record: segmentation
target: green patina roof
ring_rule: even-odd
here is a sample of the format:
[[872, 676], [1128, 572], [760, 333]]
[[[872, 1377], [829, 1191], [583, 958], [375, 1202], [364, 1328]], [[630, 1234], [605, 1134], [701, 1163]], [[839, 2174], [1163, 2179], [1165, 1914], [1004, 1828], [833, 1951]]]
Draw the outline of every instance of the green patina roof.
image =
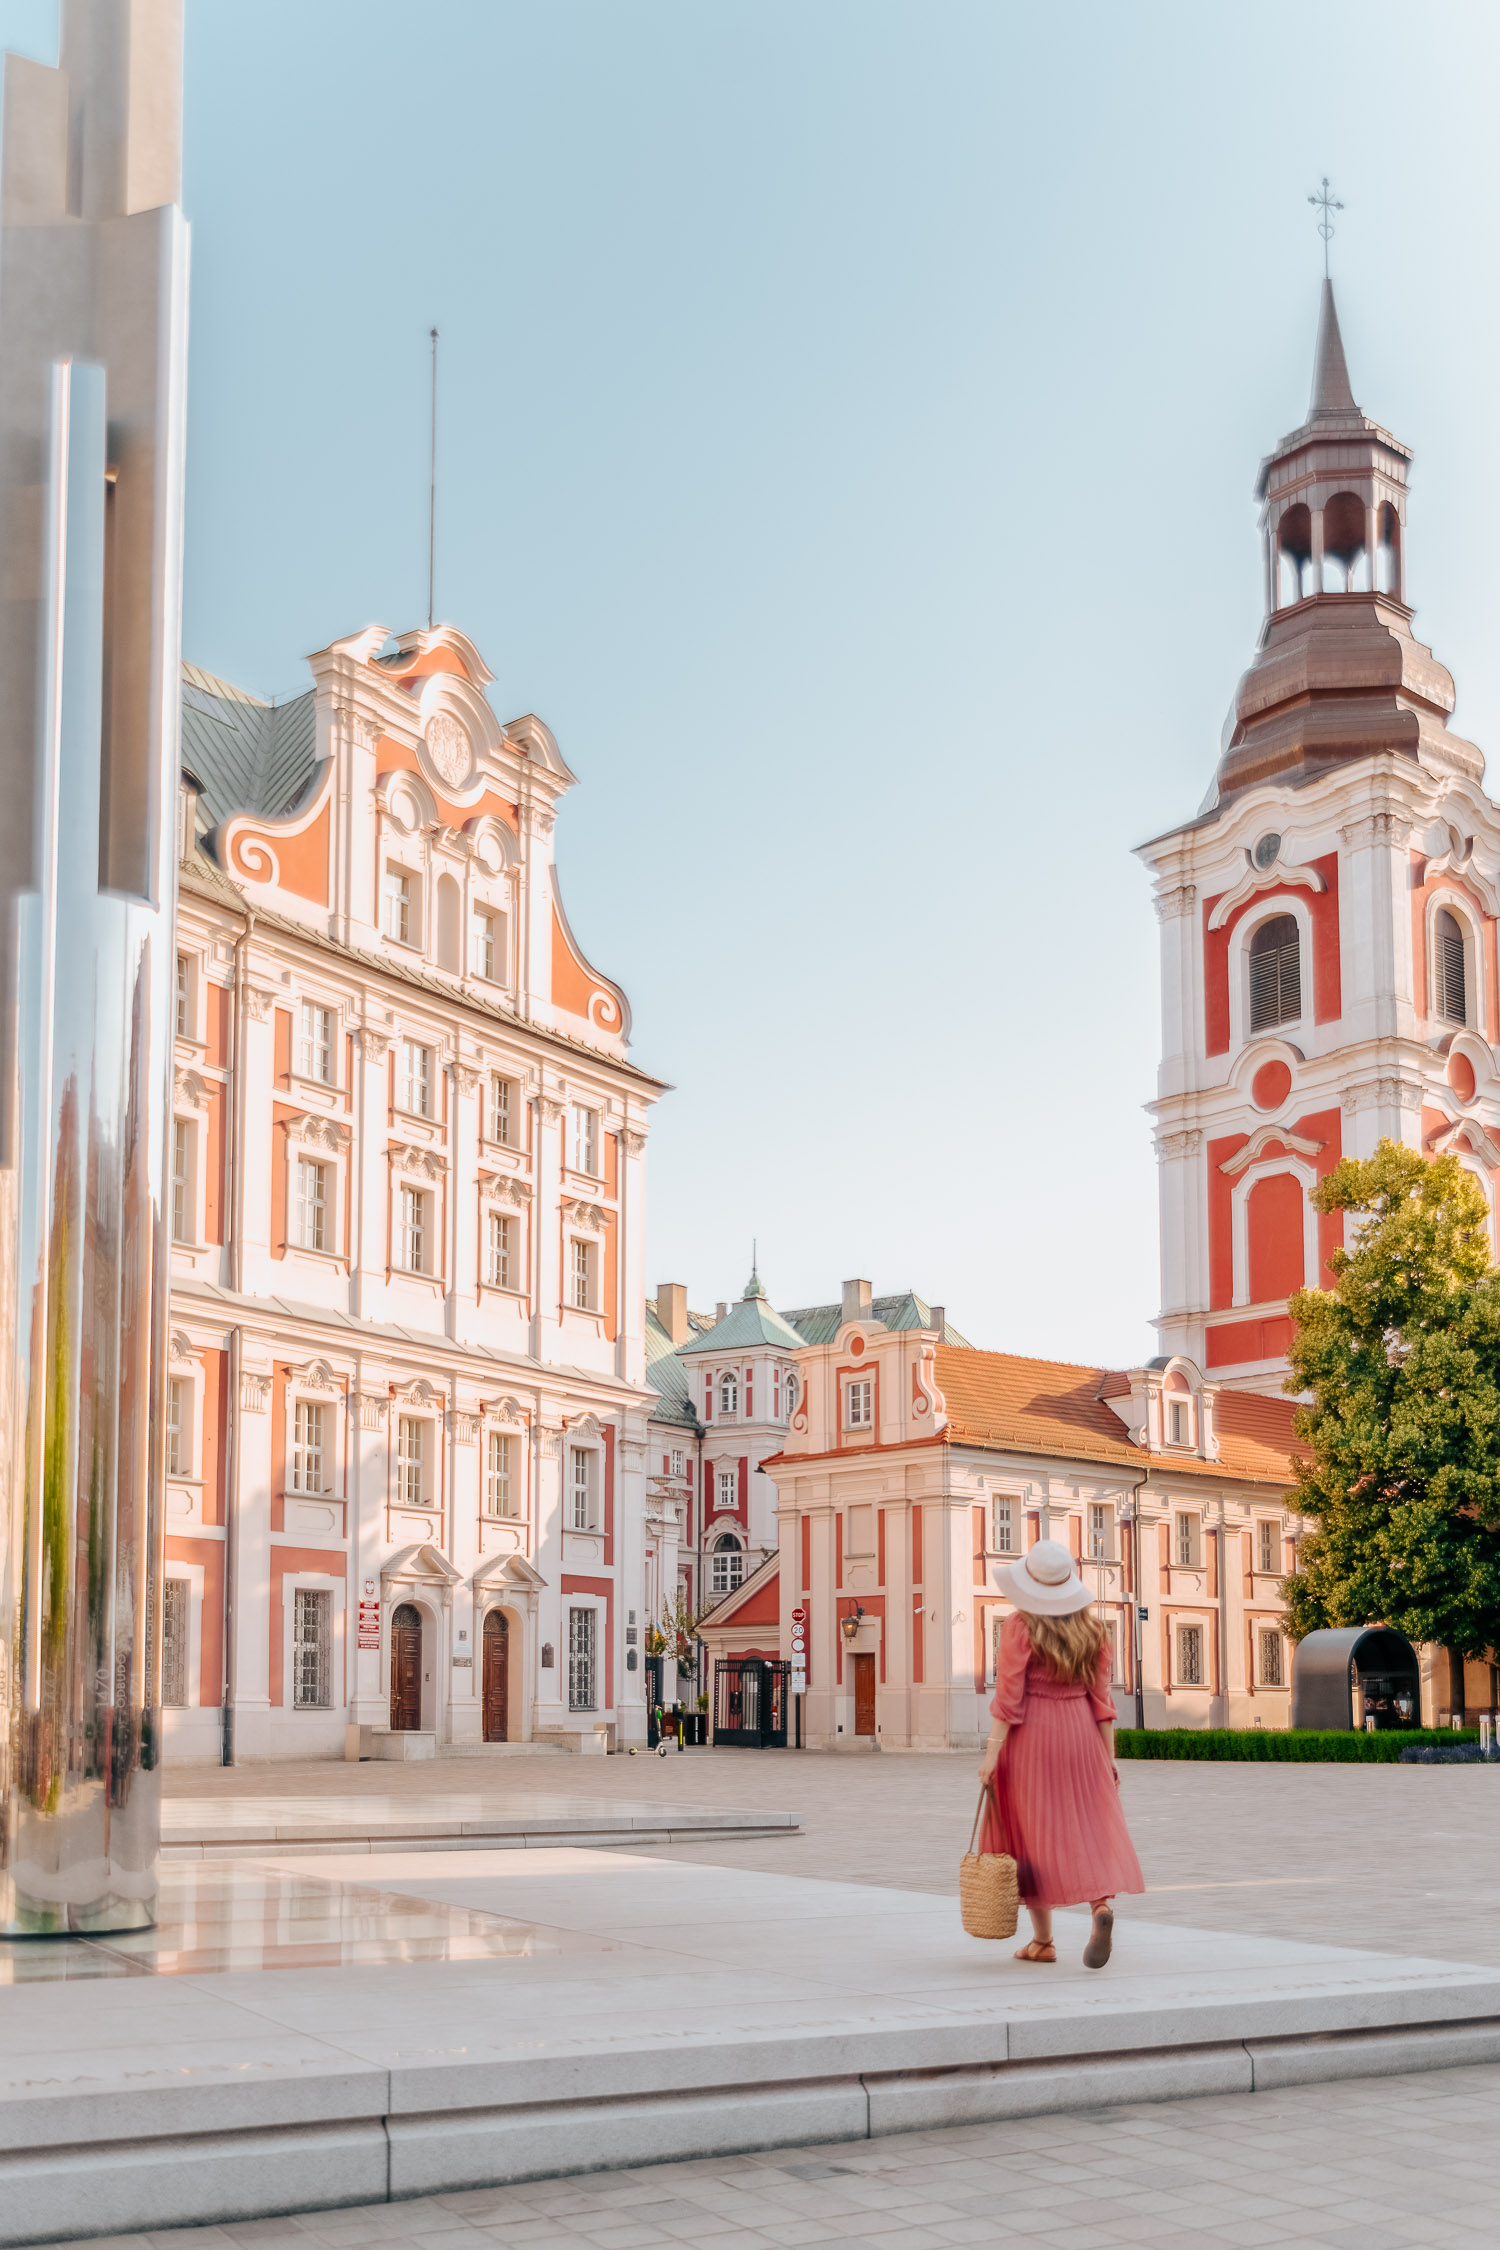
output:
[[[872, 1299], [867, 1318], [895, 1332], [931, 1327], [931, 1306], [912, 1291]], [[799, 1344], [805, 1345], [831, 1342], [844, 1322], [842, 1302], [790, 1311], [784, 1318], [796, 1329]], [[942, 1342], [951, 1346], [973, 1350], [972, 1343], [946, 1322]]]
[[[646, 1382], [658, 1395], [662, 1404], [650, 1414], [653, 1421], [675, 1423], [691, 1434], [696, 1433], [700, 1425], [691, 1398], [687, 1372], [667, 1331], [657, 1317], [655, 1299], [647, 1299], [645, 1328]], [[708, 1316], [688, 1311], [688, 1322], [695, 1335], [700, 1334], [713, 1325]]]
[[700, 1352], [745, 1349], [767, 1344], [794, 1351], [800, 1349], [804, 1340], [767, 1301], [756, 1277], [751, 1277], [757, 1294], [748, 1293], [702, 1336], [678, 1348], [681, 1357]]

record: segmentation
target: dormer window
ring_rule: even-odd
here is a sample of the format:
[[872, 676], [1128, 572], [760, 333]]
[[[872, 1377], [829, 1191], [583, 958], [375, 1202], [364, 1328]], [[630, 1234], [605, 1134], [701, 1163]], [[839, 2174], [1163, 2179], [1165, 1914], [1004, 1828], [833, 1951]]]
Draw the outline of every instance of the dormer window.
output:
[[1249, 945], [1250, 1029], [1252, 1035], [1298, 1019], [1302, 1013], [1299, 926], [1293, 914], [1282, 914], [1269, 918], [1254, 931]]
[[845, 1427], [850, 1430], [867, 1430], [873, 1426], [873, 1379], [861, 1378], [846, 1383], [844, 1392], [845, 1408]]
[[731, 1371], [723, 1373], [719, 1379], [719, 1410], [721, 1417], [732, 1417], [737, 1414], [739, 1390], [737, 1373]]
[[1186, 1446], [1189, 1438], [1188, 1423], [1188, 1406], [1186, 1401], [1173, 1399], [1167, 1403], [1168, 1422], [1167, 1439], [1171, 1445]]

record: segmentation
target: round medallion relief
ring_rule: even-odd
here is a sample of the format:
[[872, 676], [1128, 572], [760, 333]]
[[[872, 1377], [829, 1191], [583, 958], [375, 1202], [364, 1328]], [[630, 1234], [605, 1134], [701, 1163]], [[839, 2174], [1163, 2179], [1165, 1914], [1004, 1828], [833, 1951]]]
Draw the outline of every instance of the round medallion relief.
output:
[[437, 774], [451, 786], [461, 785], [468, 777], [473, 763], [469, 737], [460, 722], [449, 712], [437, 712], [427, 723], [424, 739], [429, 758]]
[[1279, 1108], [1291, 1090], [1292, 1074], [1289, 1066], [1284, 1060], [1274, 1059], [1264, 1064], [1255, 1072], [1251, 1085], [1251, 1098], [1257, 1108], [1267, 1111]]

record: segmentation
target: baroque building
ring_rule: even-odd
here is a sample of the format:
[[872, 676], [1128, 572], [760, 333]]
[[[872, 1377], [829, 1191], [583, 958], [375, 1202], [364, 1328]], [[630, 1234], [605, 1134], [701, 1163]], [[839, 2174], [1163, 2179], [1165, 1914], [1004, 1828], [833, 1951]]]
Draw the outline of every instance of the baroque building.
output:
[[1309, 414], [1263, 462], [1258, 480], [1266, 610], [1258, 648], [1233, 700], [1214, 781], [1196, 818], [1142, 847], [1161, 923], [1163, 1043], [1156, 1114], [1161, 1186], [1161, 1346], [1235, 1386], [1279, 1391], [1286, 1369], [1290, 1294], [1322, 1280], [1342, 1222], [1316, 1214], [1308, 1193], [1344, 1155], [1369, 1155], [1382, 1137], [1432, 1152], [1453, 1148], [1493, 1202], [1500, 1151], [1500, 993], [1495, 936], [1500, 905], [1500, 813], [1484, 790], [1482, 753], [1452, 730], [1453, 677], [1412, 632], [1406, 523], [1409, 448], [1355, 404], [1330, 283], [1324, 284]]
[[376, 626], [316, 653], [308, 692], [276, 708], [189, 667], [183, 685], [164, 1655], [167, 1740], [176, 1756], [428, 1755], [440, 1743], [546, 1742], [586, 1749], [645, 1738], [641, 1674], [627, 1659], [642, 1611], [648, 1410], [644, 1324], [644, 1151], [650, 1109], [663, 1087], [629, 1060], [626, 996], [584, 957], [564, 912], [552, 851], [557, 805], [574, 778], [539, 718], [499, 723], [484, 692], [492, 675], [467, 636], [443, 626], [394, 638]]

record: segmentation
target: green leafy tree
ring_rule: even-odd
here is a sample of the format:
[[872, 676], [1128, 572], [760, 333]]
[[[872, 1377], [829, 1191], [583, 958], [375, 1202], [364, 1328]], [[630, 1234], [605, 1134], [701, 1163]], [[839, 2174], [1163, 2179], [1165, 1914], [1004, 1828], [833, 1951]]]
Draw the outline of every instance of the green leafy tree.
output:
[[1491, 1264], [1486, 1203], [1476, 1183], [1452, 1154], [1432, 1159], [1384, 1139], [1369, 1159], [1345, 1159], [1312, 1193], [1320, 1212], [1348, 1214], [1350, 1247], [1331, 1254], [1332, 1290], [1303, 1290], [1290, 1300], [1295, 1329], [1287, 1390], [1310, 1392], [1312, 1403], [1298, 1414], [1296, 1431], [1308, 1450], [1289, 1503], [1317, 1524], [1302, 1543], [1298, 1571], [1285, 1582], [1289, 1629], [1296, 1639], [1316, 1628], [1386, 1621], [1415, 1640], [1446, 1645], [1455, 1656], [1481, 1656], [1500, 1644], [1500, 1276]]

